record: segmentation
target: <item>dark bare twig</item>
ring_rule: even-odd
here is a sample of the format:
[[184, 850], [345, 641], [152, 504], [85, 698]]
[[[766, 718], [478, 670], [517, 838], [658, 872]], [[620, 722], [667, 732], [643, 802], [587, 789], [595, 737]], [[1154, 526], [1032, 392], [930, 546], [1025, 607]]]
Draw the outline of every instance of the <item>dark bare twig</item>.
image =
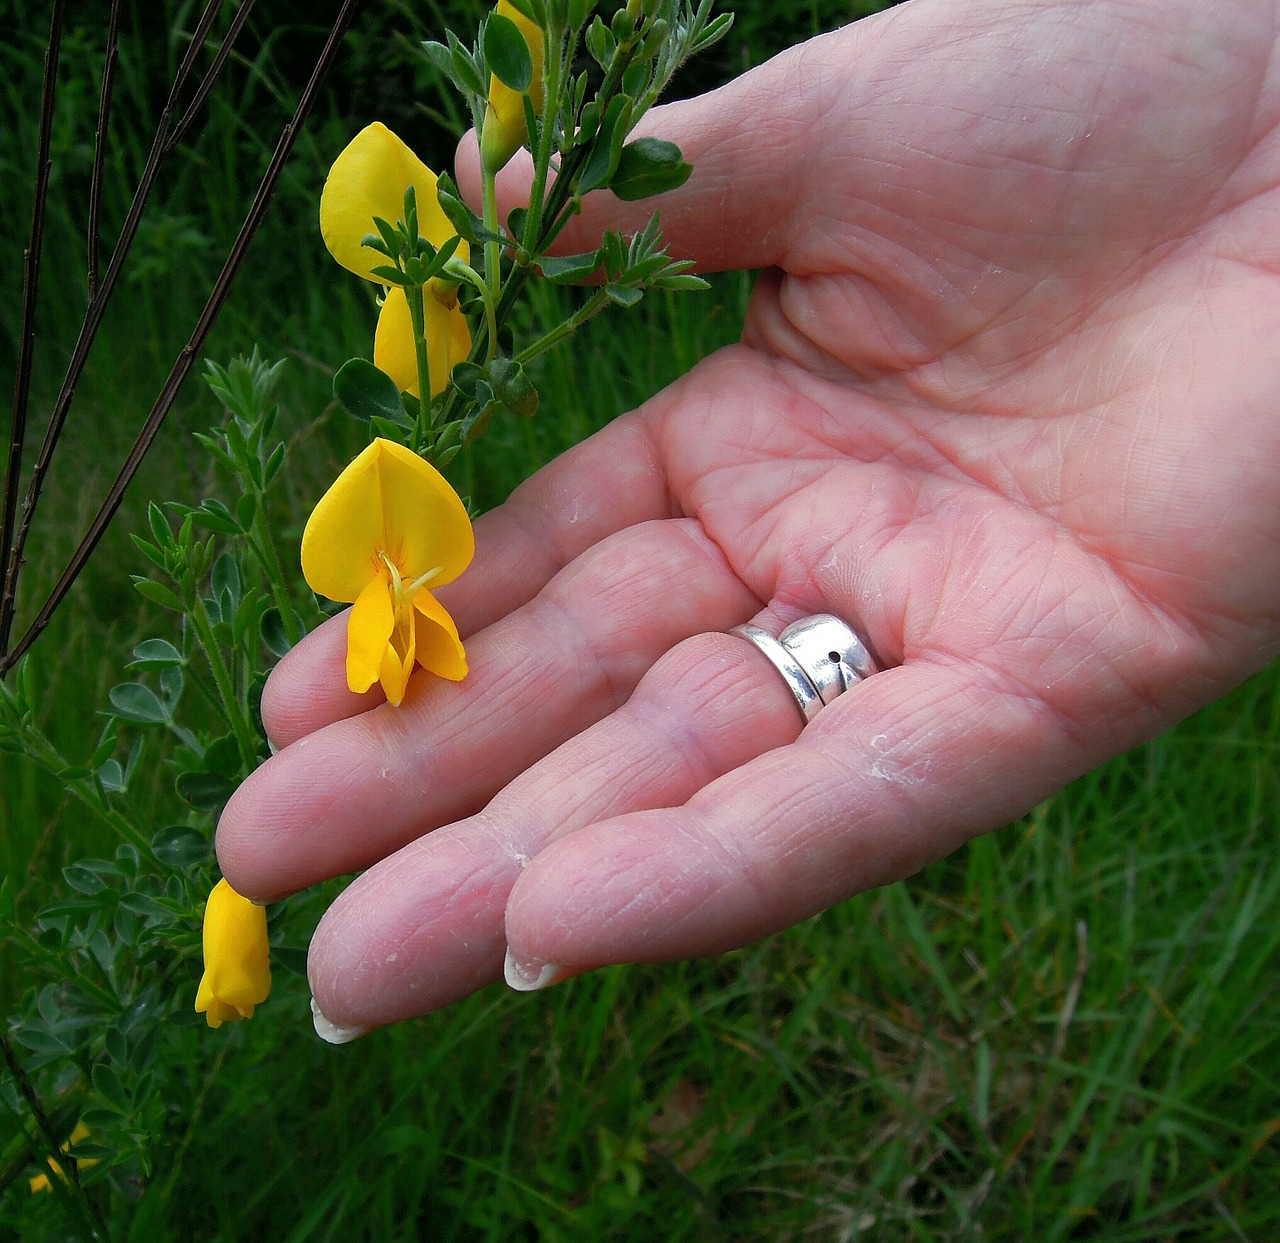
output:
[[97, 1207], [81, 1189], [78, 1164], [74, 1157], [60, 1152], [60, 1139], [27, 1074], [5, 1033], [0, 1030], [0, 1052], [12, 1078], [34, 1119], [49, 1152], [57, 1155], [58, 1163], [76, 1189], [76, 1201], [85, 1218], [85, 1223], [94, 1238], [106, 1240], [110, 1237], [106, 1225]]
[[[219, 8], [219, 0], [208, 0], [178, 69], [158, 121], [149, 155], [102, 282], [90, 301], [46, 429], [45, 435], [31, 472], [20, 517], [16, 521], [16, 536], [10, 523], [0, 547], [4, 554], [4, 574], [0, 594], [0, 676], [12, 666], [15, 658], [9, 649], [17, 596], [17, 585], [25, 548], [44, 483], [67, 418], [75, 392], [162, 165], [171, 148], [169, 142], [178, 102], [201, 48], [208, 37]], [[197, 101], [204, 100], [227, 59], [221, 53], [197, 90]], [[16, 508], [18, 472], [6, 478], [5, 509]], [[184, 126], [194, 115], [194, 105], [182, 113]], [[224, 46], [229, 50], [230, 35]], [[25, 406], [22, 423], [25, 430]]]
[[117, 510], [127, 488], [153, 442], [222, 307], [234, 279], [270, 203], [279, 176], [337, 52], [358, 0], [345, 0], [290, 122], [286, 125], [245, 220], [189, 340], [180, 353], [125, 462], [63, 572], [20, 640], [0, 660], [0, 676], [13, 667], [37, 638], [83, 568]]
[[3, 569], [3, 588], [0, 592], [0, 652], [7, 646], [16, 598], [16, 581], [24, 539], [15, 529], [36, 333], [35, 319], [50, 167], [50, 148], [64, 9], [63, 0], [55, 0], [44, 64], [41, 109], [33, 206], [28, 246], [25, 255], [22, 309], [9, 451], [4, 484], [3, 516], [0, 520], [0, 565]]
[[118, 59], [118, 37], [121, 0], [112, 0], [106, 46], [104, 54], [103, 75], [95, 138], [95, 151], [90, 188], [87, 231], [87, 295], [90, 302], [96, 298], [101, 245], [100, 228], [101, 195], [104, 175], [106, 145], [113, 92], [115, 67]]
[[234, 15], [227, 32], [210, 66], [191, 101], [184, 110], [165, 145], [161, 156], [166, 157], [177, 147], [216, 81], [234, 45], [235, 41], [252, 11], [255, 0], [244, 0]]

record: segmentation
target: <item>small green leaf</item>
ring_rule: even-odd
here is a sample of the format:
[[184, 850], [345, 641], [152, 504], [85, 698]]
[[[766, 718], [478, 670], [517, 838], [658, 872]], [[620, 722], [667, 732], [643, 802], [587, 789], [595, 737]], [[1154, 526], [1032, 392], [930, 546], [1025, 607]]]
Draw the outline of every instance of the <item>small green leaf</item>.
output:
[[594, 60], [603, 68], [607, 69], [617, 48], [617, 42], [608, 25], [597, 15], [585, 32], [585, 43], [588, 51]]
[[213, 741], [207, 748], [203, 757], [203, 770], [233, 781], [240, 776], [241, 762], [237, 741], [233, 734], [226, 734]]
[[214, 810], [219, 808], [229, 799], [235, 788], [235, 783], [215, 774], [199, 772], [181, 773], [176, 780], [175, 787], [179, 796], [192, 806], [200, 810]]
[[257, 497], [251, 492], [247, 492], [240, 497], [235, 507], [235, 516], [242, 530], [247, 530], [251, 525], [256, 514], [257, 506]]
[[533, 64], [528, 45], [518, 26], [510, 19], [496, 12], [489, 16], [484, 28], [483, 43], [487, 66], [496, 77], [513, 91], [523, 93], [528, 91], [532, 81]]
[[609, 184], [620, 159], [632, 107], [631, 101], [621, 94], [611, 100], [602, 119], [590, 152], [579, 178], [577, 189], [580, 194], [585, 194], [592, 190]]
[[190, 826], [172, 825], [162, 829], [152, 838], [152, 848], [158, 861], [167, 866], [183, 869], [209, 861], [212, 851], [211, 844], [204, 835]]
[[643, 297], [643, 291], [635, 288], [614, 283], [605, 286], [604, 292], [615, 303], [625, 308], [630, 308], [637, 304]]
[[93, 1089], [104, 1105], [116, 1113], [126, 1115], [130, 1113], [130, 1105], [127, 1095], [116, 1071], [108, 1063], [99, 1063], [93, 1066], [92, 1075]]
[[[272, 607], [264, 612], [259, 624], [260, 637], [265, 648], [276, 659], [282, 658], [292, 647], [279, 609]], [[300, 618], [298, 620], [298, 629], [303, 630]]]
[[335, 399], [353, 417], [366, 422], [376, 417], [386, 419], [398, 424], [404, 423], [404, 409], [399, 390], [394, 380], [367, 360], [356, 358], [345, 363], [335, 376], [333, 387]]
[[173, 539], [171, 528], [162, 510], [153, 502], [149, 502], [147, 508], [148, 523], [156, 543], [162, 549], [172, 545]]
[[123, 769], [119, 762], [113, 758], [109, 758], [97, 769], [97, 777], [104, 790], [114, 793], [122, 792], [127, 787]]
[[684, 161], [680, 148], [674, 143], [654, 137], [643, 137], [623, 146], [616, 169], [608, 184], [614, 194], [625, 201], [634, 201], [671, 190], [685, 183], [692, 172], [692, 165]]
[[482, 97], [486, 94], [486, 87], [475, 59], [471, 52], [456, 38], [452, 31], [447, 31], [453, 68], [453, 79], [465, 90]]
[[148, 669], [162, 668], [171, 665], [180, 665], [186, 663], [183, 654], [171, 643], [163, 639], [154, 638], [143, 641], [135, 647], [128, 667], [136, 667]]
[[108, 693], [112, 716], [132, 722], [148, 724], [163, 724], [169, 719], [169, 714], [161, 701], [150, 688], [140, 683], [128, 683], [115, 686]]
[[226, 534], [241, 534], [242, 527], [226, 505], [218, 498], [207, 498], [190, 516], [195, 523], [207, 529]]
[[106, 888], [106, 883], [96, 870], [91, 869], [82, 864], [72, 864], [63, 869], [63, 878], [70, 887], [80, 893], [90, 896], [96, 895]]
[[544, 276], [556, 283], [563, 284], [577, 283], [584, 280], [597, 270], [600, 264], [600, 252], [598, 250], [587, 253], [559, 256], [544, 256], [537, 261]]
[[437, 183], [437, 200], [442, 210], [457, 234], [473, 246], [479, 244], [483, 225], [481, 218], [462, 200], [452, 179], [447, 173], [441, 173]]

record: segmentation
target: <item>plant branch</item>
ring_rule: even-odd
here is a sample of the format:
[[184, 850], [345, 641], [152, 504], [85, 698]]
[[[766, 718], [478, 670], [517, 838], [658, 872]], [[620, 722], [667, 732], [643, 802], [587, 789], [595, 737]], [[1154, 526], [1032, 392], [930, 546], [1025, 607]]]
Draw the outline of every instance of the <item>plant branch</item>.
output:
[[[78, 382], [81, 377], [167, 151], [167, 143], [177, 102], [201, 47], [208, 36], [219, 7], [219, 0], [209, 0], [173, 81], [159, 119], [149, 154], [102, 283], [87, 309], [37, 457], [31, 472], [17, 532], [0, 543], [5, 559], [3, 587], [0, 596], [0, 675], [13, 666], [8, 647], [16, 606], [17, 584], [25, 547], [45, 479], [64, 428]], [[16, 474], [11, 481], [15, 500], [18, 485]], [[8, 497], [10, 479], [6, 479], [6, 506], [12, 504]], [[59, 0], [55, 11], [60, 14], [63, 0]], [[30, 292], [33, 305], [36, 291]], [[46, 94], [52, 89], [46, 81]]]
[[0, 588], [0, 652], [7, 646], [16, 602], [16, 579], [21, 560], [22, 539], [15, 531], [35, 343], [37, 297], [51, 163], [50, 149], [64, 8], [63, 0], [55, 0], [44, 64], [35, 184], [31, 224], [25, 257], [22, 308], [10, 440], [3, 495], [3, 515], [0, 519], [0, 565], [3, 569], [3, 584]]
[[210, 331], [269, 206], [278, 179], [295, 144], [302, 125], [312, 108], [322, 83], [337, 54], [358, 0], [344, 0], [326, 43], [289, 123], [285, 126], [256, 195], [189, 340], [180, 353], [137, 438], [98, 511], [63, 572], [18, 643], [0, 657], [0, 676], [10, 670], [38, 637], [84, 567], [122, 501], [124, 493], [146, 455]]
[[112, 0], [112, 4], [103, 65], [103, 76], [95, 136], [95, 150], [90, 187], [87, 232], [87, 298], [91, 303], [97, 295], [101, 243], [100, 234], [100, 222], [102, 187], [104, 178], [106, 147], [113, 93], [115, 69], [118, 58], [118, 41], [121, 0]]

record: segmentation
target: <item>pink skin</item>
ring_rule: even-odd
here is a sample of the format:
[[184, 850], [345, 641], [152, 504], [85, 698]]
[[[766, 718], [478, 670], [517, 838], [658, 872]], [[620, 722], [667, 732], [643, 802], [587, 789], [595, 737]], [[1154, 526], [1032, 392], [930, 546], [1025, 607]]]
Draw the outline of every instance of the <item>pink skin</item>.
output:
[[[1071, 779], [1224, 693], [1280, 651], [1280, 12], [1269, 0], [918, 0], [790, 52], [706, 98], [657, 109], [646, 128], [678, 140], [697, 169], [690, 183], [658, 202], [672, 249], [710, 268], [763, 266], [742, 340], [538, 474], [477, 525], [477, 562], [444, 596], [466, 636], [473, 674], [457, 687], [419, 675], [398, 711], [344, 689], [342, 618], [324, 625], [279, 665], [263, 703], [269, 731], [282, 750], [238, 791], [219, 825], [219, 860], [237, 890], [268, 900], [337, 873], [367, 868], [326, 914], [311, 945], [310, 981], [323, 1014], [342, 1027], [375, 1026], [436, 1009], [500, 977], [508, 944], [513, 978], [546, 982], [595, 965], [714, 954], [771, 933], [868, 887], [893, 881], [1026, 810]], [[840, 699], [804, 730], [777, 673], [727, 627], [751, 618], [770, 629], [817, 610], [857, 620], [889, 669]], [[564, 244], [572, 250], [605, 225], [634, 229], [653, 205], [625, 206], [596, 195]], [[474, 156], [463, 153], [459, 175], [474, 190]]]

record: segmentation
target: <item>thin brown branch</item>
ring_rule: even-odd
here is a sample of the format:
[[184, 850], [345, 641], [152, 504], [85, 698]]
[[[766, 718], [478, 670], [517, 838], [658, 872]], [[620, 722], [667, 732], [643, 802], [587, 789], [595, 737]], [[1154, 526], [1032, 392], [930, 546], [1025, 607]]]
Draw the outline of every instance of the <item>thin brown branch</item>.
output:
[[28, 245], [25, 254], [22, 306], [10, 440], [3, 495], [3, 514], [0, 520], [0, 565], [3, 569], [3, 581], [0, 587], [0, 652], [6, 648], [11, 631], [16, 600], [16, 587], [24, 540], [15, 531], [36, 336], [36, 310], [50, 168], [50, 149], [64, 9], [63, 0], [55, 0], [44, 66], [33, 206]]
[[112, 4], [103, 64], [103, 75], [95, 138], [95, 149], [90, 188], [87, 233], [87, 298], [92, 303], [97, 293], [101, 244], [100, 231], [101, 197], [104, 177], [106, 147], [113, 93], [115, 68], [118, 58], [118, 38], [121, 4], [120, 0], [112, 0]]
[[[74, 395], [140, 223], [168, 148], [167, 144], [180, 95], [194, 65], [199, 49], [208, 37], [218, 10], [220, 0], [209, 0], [172, 82], [170, 92], [159, 118], [149, 155], [99, 289], [89, 304], [48, 423], [44, 437], [30, 475], [16, 531], [0, 546], [6, 554], [4, 578], [0, 601], [0, 675], [12, 665], [8, 649], [16, 605], [17, 585], [27, 540], [36, 513], [43, 485], [65, 426]], [[17, 475], [13, 476], [13, 498], [17, 495]], [[6, 506], [13, 504], [6, 490]]]
[[253, 202], [189, 340], [180, 353], [125, 462], [63, 572], [19, 642], [0, 659], [0, 676], [13, 667], [38, 637], [84, 567], [119, 506], [127, 488], [149, 450], [218, 315], [273, 196], [276, 183], [340, 47], [341, 42], [359, 0], [344, 0], [326, 43], [289, 123], [285, 126]]
[[210, 67], [198, 87], [191, 101], [184, 110], [165, 146], [164, 155], [169, 156], [180, 142], [212, 89], [224, 66], [237, 38], [252, 10], [255, 0], [244, 0], [233, 18]]

